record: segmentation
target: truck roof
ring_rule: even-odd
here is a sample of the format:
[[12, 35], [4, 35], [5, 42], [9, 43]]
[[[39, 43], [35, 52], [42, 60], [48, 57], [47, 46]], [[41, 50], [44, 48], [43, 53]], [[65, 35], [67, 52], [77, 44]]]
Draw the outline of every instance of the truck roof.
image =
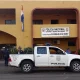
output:
[[58, 48], [60, 47], [54, 46], [34, 46], [37, 47], [53, 47]]

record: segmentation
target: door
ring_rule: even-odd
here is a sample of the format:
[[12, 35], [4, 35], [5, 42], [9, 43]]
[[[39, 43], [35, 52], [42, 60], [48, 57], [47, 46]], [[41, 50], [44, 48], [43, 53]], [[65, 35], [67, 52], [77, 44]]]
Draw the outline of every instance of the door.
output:
[[36, 47], [35, 52], [35, 66], [48, 66], [48, 60], [47, 47]]
[[49, 66], [67, 66], [68, 64], [68, 58], [67, 54], [63, 53], [65, 52], [59, 48], [51, 47], [49, 47]]

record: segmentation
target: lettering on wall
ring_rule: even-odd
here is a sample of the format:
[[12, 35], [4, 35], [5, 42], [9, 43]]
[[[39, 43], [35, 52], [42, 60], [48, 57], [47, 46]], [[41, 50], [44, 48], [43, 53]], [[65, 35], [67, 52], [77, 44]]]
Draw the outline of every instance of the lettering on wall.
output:
[[41, 28], [41, 37], [65, 37], [69, 36], [69, 27], [56, 27], [52, 28]]

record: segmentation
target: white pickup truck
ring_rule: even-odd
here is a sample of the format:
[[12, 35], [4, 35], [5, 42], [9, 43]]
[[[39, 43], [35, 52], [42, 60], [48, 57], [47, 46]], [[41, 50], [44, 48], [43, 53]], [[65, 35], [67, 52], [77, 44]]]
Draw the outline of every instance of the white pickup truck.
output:
[[34, 67], [62, 67], [60, 68], [65, 67], [67, 69], [69, 69], [75, 72], [80, 72], [80, 55], [74, 54], [68, 54], [64, 51], [58, 47], [54, 46], [36, 46], [35, 45], [33, 54], [10, 54], [9, 61], [9, 65], [11, 66], [20, 67], [22, 71], [27, 73], [32, 71]]

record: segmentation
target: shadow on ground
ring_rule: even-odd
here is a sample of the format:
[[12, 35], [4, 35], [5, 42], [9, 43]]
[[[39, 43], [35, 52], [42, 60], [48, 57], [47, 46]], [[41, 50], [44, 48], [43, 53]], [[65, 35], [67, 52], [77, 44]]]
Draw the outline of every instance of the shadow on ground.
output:
[[[38, 68], [34, 69], [31, 73], [28, 74], [51, 74], [49, 73], [53, 74], [51, 73], [56, 74], [62, 74], [67, 73], [65, 74], [69, 73], [72, 74], [70, 73], [74, 74], [74, 73], [69, 71], [65, 71], [65, 69], [63, 68]], [[20, 68], [12, 67], [8, 66], [4, 66], [4, 61], [0, 61], [0, 74], [26, 74], [24, 73], [20, 70]]]

